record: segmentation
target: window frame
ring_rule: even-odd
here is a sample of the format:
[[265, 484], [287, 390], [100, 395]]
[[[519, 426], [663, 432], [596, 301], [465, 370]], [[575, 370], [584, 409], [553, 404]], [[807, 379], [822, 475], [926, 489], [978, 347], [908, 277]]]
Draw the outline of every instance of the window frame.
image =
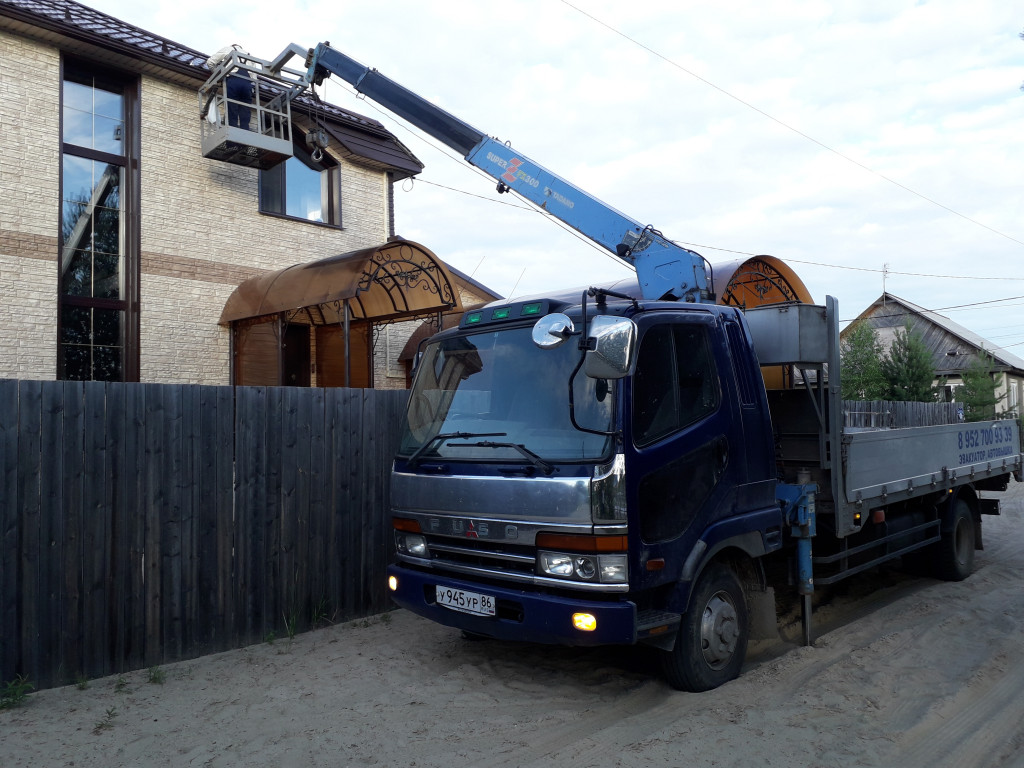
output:
[[[287, 213], [287, 160], [270, 169], [259, 171], [258, 187], [259, 197], [258, 207], [261, 214], [324, 227], [343, 229], [341, 183], [341, 163], [335, 158], [324, 151], [321, 161], [314, 161], [310, 153], [305, 147], [305, 133], [295, 127], [293, 145], [294, 159], [302, 163], [311, 170], [320, 174], [321, 184], [321, 212], [327, 214], [328, 221], [317, 221]], [[283, 177], [280, 187], [281, 197], [276, 202], [282, 210], [272, 210], [268, 198], [268, 184], [264, 181], [269, 173], [280, 173]]]
[[[703, 320], [690, 319], [686, 321], [657, 322], [644, 329], [638, 345], [637, 368], [631, 388], [631, 437], [635, 448], [642, 449], [670, 438], [709, 418], [720, 409], [722, 402], [720, 366], [715, 354], [713, 336], [709, 327], [710, 323]], [[713, 400], [698, 411], [688, 414], [682, 409], [679, 358], [679, 333], [696, 329], [701, 337], [706, 373], [710, 378], [706, 385], [712, 388]], [[665, 420], [664, 426], [657, 429], [653, 426], [658, 416], [640, 417], [639, 408], [652, 407], [648, 394], [637, 387], [642, 356], [660, 333], [668, 333], [668, 343], [655, 346], [652, 350], [672, 366], [664, 373], [668, 386], [663, 393], [672, 399], [670, 412], [675, 416], [670, 420]], [[646, 422], [643, 432], [637, 431], [637, 425]]]
[[[110, 309], [122, 312], [120, 332], [121, 362], [120, 381], [137, 382], [140, 377], [140, 361], [139, 298], [141, 241], [139, 226], [140, 194], [139, 160], [141, 115], [140, 110], [140, 80], [138, 76], [113, 70], [90, 61], [71, 56], [62, 56], [59, 77], [59, 113], [60, 117], [58, 174], [56, 288], [57, 310], [56, 339], [56, 379], [67, 380], [64, 347], [65, 315], [71, 308]], [[120, 167], [124, 169], [119, 190], [120, 210], [120, 231], [123, 289], [120, 299], [64, 294], [62, 268], [64, 241], [63, 217], [65, 208], [64, 173], [65, 157], [74, 157]], [[124, 155], [119, 155], [65, 141], [65, 85], [68, 81], [91, 85], [121, 92], [124, 118]]]

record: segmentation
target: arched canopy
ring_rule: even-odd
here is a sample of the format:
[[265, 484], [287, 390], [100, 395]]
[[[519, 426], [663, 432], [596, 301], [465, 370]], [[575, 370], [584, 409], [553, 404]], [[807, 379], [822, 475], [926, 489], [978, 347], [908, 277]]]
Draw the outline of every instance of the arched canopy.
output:
[[426, 247], [408, 240], [396, 239], [382, 245], [363, 249], [305, 264], [299, 264], [247, 280], [237, 287], [226, 302], [219, 322], [226, 325], [236, 321], [287, 313], [289, 322], [316, 325], [338, 324], [344, 319], [344, 307], [348, 305], [350, 319], [357, 320], [383, 321], [462, 309], [461, 302], [451, 274], [441, 260]]
[[767, 254], [726, 263], [713, 265], [714, 288], [718, 304], [747, 308], [784, 302], [813, 303], [811, 295], [803, 282], [789, 266], [780, 259]]

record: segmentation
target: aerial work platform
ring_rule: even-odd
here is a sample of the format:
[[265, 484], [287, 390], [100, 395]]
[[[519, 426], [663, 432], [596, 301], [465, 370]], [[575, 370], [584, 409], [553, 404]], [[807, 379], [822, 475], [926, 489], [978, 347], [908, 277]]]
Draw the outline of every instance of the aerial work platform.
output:
[[305, 71], [289, 69], [283, 65], [294, 55], [305, 57], [306, 51], [292, 45], [271, 62], [250, 55], [236, 46], [221, 50], [208, 60], [212, 73], [199, 91], [202, 150], [204, 157], [259, 169], [270, 168], [294, 155], [291, 116], [291, 100], [306, 87]]

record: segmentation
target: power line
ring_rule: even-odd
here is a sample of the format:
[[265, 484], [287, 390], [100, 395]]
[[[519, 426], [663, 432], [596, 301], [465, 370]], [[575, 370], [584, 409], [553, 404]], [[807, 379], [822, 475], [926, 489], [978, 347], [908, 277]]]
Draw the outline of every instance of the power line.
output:
[[[992, 281], [1024, 281], [1024, 277], [996, 277], [961, 275], [946, 275], [938, 274], [905, 272], [888, 269], [861, 267], [825, 263], [786, 257], [785, 262], [825, 267], [829, 268], [882, 274], [947, 279], [977, 280]], [[757, 253], [719, 247], [685, 241], [674, 241], [687, 246], [707, 250], [713, 250], [745, 256], [755, 257], [766, 255]]]
[[728, 91], [664, 55], [655, 49], [639, 41], [566, 0], [560, 0], [563, 4], [583, 15], [617, 35], [648, 52], [671, 66], [676, 68], [751, 110], [859, 168], [925, 201], [995, 234], [1023, 246], [1023, 242], [992, 227], [976, 220], [881, 173], [800, 130]]
[[496, 199], [456, 188], [421, 178], [416, 178], [413, 184], [420, 183], [454, 192], [486, 201], [488, 202], [506, 206], [525, 211], [532, 211], [532, 209], [526, 206], [503, 200]]

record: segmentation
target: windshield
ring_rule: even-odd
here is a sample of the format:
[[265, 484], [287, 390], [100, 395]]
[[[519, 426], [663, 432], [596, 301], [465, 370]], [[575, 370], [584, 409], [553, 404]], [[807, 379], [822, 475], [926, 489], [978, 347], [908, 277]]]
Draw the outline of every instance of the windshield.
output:
[[[576, 430], [569, 419], [568, 381], [581, 353], [574, 344], [564, 344], [556, 349], [542, 350], [531, 341], [531, 328], [517, 328], [449, 338], [427, 345], [410, 396], [407, 421], [400, 450], [406, 457], [422, 449], [422, 457], [530, 463], [521, 448], [549, 461], [599, 460], [608, 453], [611, 437]], [[591, 430], [611, 430], [613, 394], [610, 381], [589, 379], [580, 372], [574, 380], [575, 417], [578, 424]], [[452, 433], [465, 433], [473, 436], [452, 437]]]

